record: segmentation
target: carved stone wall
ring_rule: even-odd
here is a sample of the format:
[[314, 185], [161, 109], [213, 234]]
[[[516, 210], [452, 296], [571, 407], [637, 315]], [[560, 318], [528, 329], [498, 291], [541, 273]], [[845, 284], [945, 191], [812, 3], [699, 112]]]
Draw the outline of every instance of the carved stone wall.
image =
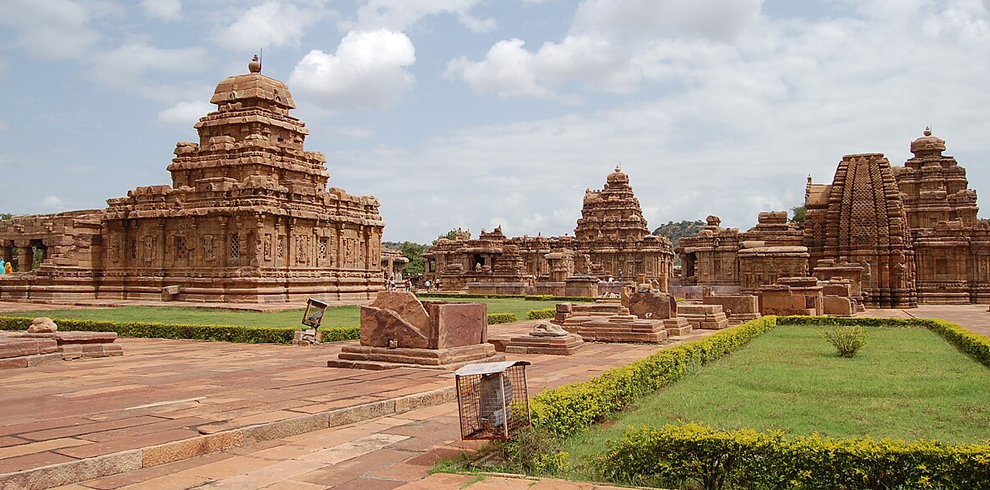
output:
[[755, 292], [760, 286], [774, 284], [778, 277], [807, 276], [808, 255], [803, 243], [803, 234], [797, 224], [789, 222], [786, 212], [764, 212], [759, 215], [757, 225], [741, 234], [736, 228], [722, 229], [718, 216], [708, 216], [705, 228], [695, 236], [681, 238], [679, 251], [683, 271], [678, 285], [739, 286], [744, 292]]
[[587, 190], [583, 202], [582, 217], [578, 220], [574, 237], [505, 237], [500, 227], [491, 232], [484, 232], [476, 239], [471, 239], [469, 232], [462, 232], [455, 240], [441, 239], [424, 256], [426, 263], [424, 279], [439, 280], [444, 290], [460, 290], [470, 286], [478, 292], [493, 290], [495, 283], [503, 284], [502, 291], [509, 287], [533, 294], [563, 290], [565, 281], [572, 276], [593, 276], [603, 280], [632, 280], [642, 273], [649, 280], [669, 277], [673, 268], [673, 250], [669, 239], [651, 235], [639, 204], [629, 184], [629, 177], [618, 168], [607, 176], [605, 187], [600, 191]]
[[[34, 280], [35, 290], [57, 291], [58, 273], [72, 267], [88, 270], [93, 278], [88, 290], [95, 298], [160, 299], [163, 290], [176, 291], [169, 299], [197, 301], [258, 302], [300, 301], [310, 297], [325, 299], [370, 299], [382, 287], [381, 236], [384, 225], [378, 213], [379, 202], [372, 196], [354, 196], [339, 188], [327, 188], [329, 176], [322, 153], [304, 150], [305, 124], [288, 114], [295, 107], [288, 89], [283, 83], [260, 74], [260, 66], [252, 65], [251, 73], [229, 77], [219, 83], [211, 100], [218, 107], [195, 124], [200, 142], [179, 142], [169, 169], [173, 184], [139, 187], [120, 198], [109, 199], [107, 209], [74, 221], [99, 223], [99, 231], [92, 240], [100, 254], [98, 259], [67, 258], [59, 249], [53, 251], [50, 271], [43, 266]], [[31, 234], [17, 229], [26, 221], [19, 218], [0, 230], [0, 241], [33, 239]], [[5, 282], [0, 285], [0, 295], [7, 295]], [[59, 240], [53, 230], [50, 240]]]
[[[881, 153], [866, 154], [846, 155], [839, 164], [832, 185], [827, 188], [827, 202], [819, 195], [812, 201], [806, 202], [805, 232], [813, 269], [819, 260], [830, 259], [836, 262], [863, 263], [866, 271], [862, 288], [865, 305], [873, 307], [886, 308], [914, 307], [918, 301], [915, 281], [914, 254], [906, 216], [894, 175], [888, 160]], [[824, 194], [826, 189], [816, 189]]]

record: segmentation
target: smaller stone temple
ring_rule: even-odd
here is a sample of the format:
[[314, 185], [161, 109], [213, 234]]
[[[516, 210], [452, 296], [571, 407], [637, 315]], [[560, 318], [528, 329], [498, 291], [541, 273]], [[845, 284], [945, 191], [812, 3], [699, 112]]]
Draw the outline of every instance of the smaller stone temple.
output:
[[[286, 84], [261, 74], [261, 65], [256, 60], [249, 63], [249, 73], [228, 77], [219, 83], [210, 101], [217, 108], [197, 121], [198, 142], [177, 142], [170, 166], [171, 184], [139, 187], [118, 198], [108, 199], [107, 209], [18, 217], [0, 222], [0, 248], [6, 262], [17, 258], [18, 273], [0, 276], [0, 298], [7, 300], [58, 301], [82, 299], [139, 299], [226, 302], [288, 302], [315, 298], [325, 300], [369, 300], [382, 288], [381, 236], [384, 224], [378, 212], [379, 202], [372, 196], [356, 196], [328, 185], [329, 176], [323, 153], [303, 149], [309, 129], [289, 112], [296, 107]], [[38, 269], [32, 267], [38, 253], [42, 255]]]
[[528, 294], [548, 294], [574, 296], [598, 296], [599, 281], [633, 281], [638, 275], [666, 283], [673, 269], [673, 249], [669, 239], [650, 234], [639, 203], [629, 183], [629, 176], [616, 167], [614, 172], [609, 174], [602, 190], [586, 190], [583, 200], [582, 215], [578, 220], [573, 237], [505, 237], [500, 227], [490, 232], [482, 231], [478, 238], [472, 240], [470, 232], [460, 232], [455, 240], [441, 239], [424, 256], [426, 263], [425, 279], [440, 283], [444, 290], [466, 290], [473, 293]]
[[[678, 282], [678, 293], [683, 292], [682, 288], [694, 286], [721, 287], [723, 294], [751, 294], [756, 292], [760, 286], [774, 283], [779, 277], [807, 276], [809, 254], [803, 243], [803, 233], [797, 223], [788, 222], [787, 212], [765, 212], [759, 214], [757, 225], [744, 233], [735, 228], [720, 228], [721, 220], [716, 216], [708, 216], [705, 228], [694, 237], [682, 237], [678, 251], [681, 257], [682, 272]], [[694, 291], [699, 298], [704, 290]]]

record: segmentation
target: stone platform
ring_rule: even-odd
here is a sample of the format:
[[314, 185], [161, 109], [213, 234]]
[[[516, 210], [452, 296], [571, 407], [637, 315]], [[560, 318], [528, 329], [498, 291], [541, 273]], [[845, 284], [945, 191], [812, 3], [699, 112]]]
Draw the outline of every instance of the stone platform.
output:
[[716, 304], [695, 304], [686, 303], [678, 305], [678, 317], [683, 317], [690, 323], [693, 328], [719, 330], [728, 328], [729, 321], [724, 312], [722, 305]]
[[[560, 355], [572, 355], [582, 347], [586, 345], [583, 340], [579, 335], [569, 334], [561, 337], [542, 337], [530, 335], [518, 336], [512, 337], [503, 343], [501, 350], [509, 354], [537, 354]], [[496, 350], [500, 346], [496, 343]]]
[[344, 346], [336, 359], [327, 360], [327, 367], [379, 370], [394, 369], [402, 367], [453, 371], [469, 363], [482, 362], [496, 362], [505, 360], [504, 356], [497, 353], [494, 344], [483, 344], [437, 349], [394, 348], [354, 345]]
[[118, 356], [123, 354], [121, 346], [113, 344], [118, 335], [113, 332], [88, 332], [69, 331], [49, 333], [30, 333], [14, 332], [0, 333], [0, 369], [37, 366], [61, 360]]
[[58, 345], [54, 339], [44, 338], [17, 338], [0, 335], [0, 370], [7, 369], [32, 367], [55, 363], [62, 361], [62, 356], [58, 351]]

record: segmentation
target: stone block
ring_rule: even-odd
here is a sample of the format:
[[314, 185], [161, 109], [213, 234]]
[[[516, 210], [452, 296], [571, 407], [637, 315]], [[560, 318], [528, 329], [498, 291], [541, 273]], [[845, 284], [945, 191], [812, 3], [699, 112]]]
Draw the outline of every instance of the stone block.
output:
[[832, 295], [823, 297], [824, 313], [825, 315], [836, 316], [851, 316], [855, 313], [854, 309], [854, 305], [849, 297], [833, 296]]

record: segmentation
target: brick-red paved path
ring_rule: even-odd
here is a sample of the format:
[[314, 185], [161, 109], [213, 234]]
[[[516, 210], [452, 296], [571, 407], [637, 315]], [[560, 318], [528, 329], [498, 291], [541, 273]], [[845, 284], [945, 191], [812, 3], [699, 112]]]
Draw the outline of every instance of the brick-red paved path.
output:
[[[155, 340], [121, 339], [125, 357], [66, 362], [55, 366], [0, 371], [0, 473], [133, 448], [250, 425], [262, 425], [302, 415], [453, 386], [449, 373], [404, 369], [383, 372], [334, 369], [323, 367], [340, 346], [300, 347]], [[473, 445], [459, 441], [456, 403], [449, 402], [348, 424], [239, 446], [220, 452], [59, 487], [65, 490], [226, 488], [235, 489], [349, 489], [456, 490], [472, 482], [472, 490], [521, 489], [593, 490], [594, 484], [492, 477], [479, 482], [472, 476], [426, 474], [439, 456], [454, 454]], [[530, 395], [543, 388], [583, 380], [659, 350], [657, 346], [618, 344], [590, 344], [574, 356], [508, 356], [533, 362], [529, 370]], [[870, 310], [867, 316], [942, 317], [983, 334], [990, 334], [990, 316], [984, 305], [926, 306], [913, 310]], [[490, 327], [493, 335], [527, 331], [530, 323]]]

